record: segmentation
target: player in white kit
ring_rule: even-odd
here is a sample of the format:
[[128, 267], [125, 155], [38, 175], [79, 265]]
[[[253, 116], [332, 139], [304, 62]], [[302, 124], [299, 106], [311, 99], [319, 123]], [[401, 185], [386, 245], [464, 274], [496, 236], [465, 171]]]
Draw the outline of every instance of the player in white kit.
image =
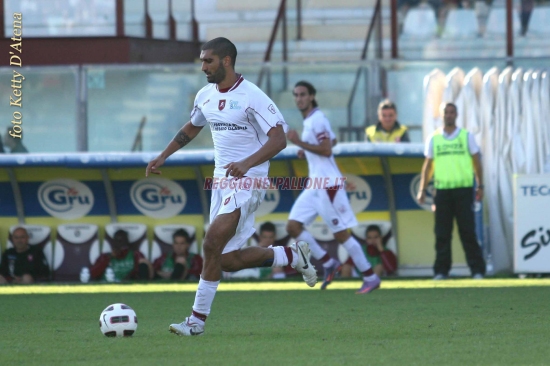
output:
[[336, 273], [340, 271], [341, 265], [335, 258], [331, 258], [304, 227], [312, 223], [318, 216], [322, 218], [332, 232], [336, 240], [345, 247], [362, 275], [364, 281], [362, 286], [356, 293], [361, 294], [369, 293], [380, 287], [380, 279], [373, 271], [360, 245], [354, 237], [350, 235], [349, 229], [357, 225], [356, 219], [343, 185], [342, 175], [337, 166], [332, 151], [334, 135], [330, 126], [330, 122], [319, 109], [315, 99], [316, 91], [311, 83], [304, 81], [299, 81], [295, 86], [293, 93], [296, 105], [304, 117], [303, 128], [301, 139], [295, 130], [288, 131], [287, 138], [292, 142], [304, 150], [308, 164], [309, 178], [315, 181], [329, 182], [322, 187], [315, 189], [304, 189], [292, 207], [287, 226], [288, 233], [293, 237], [307, 242], [314, 258], [322, 262], [324, 269], [324, 279], [321, 289], [325, 289], [332, 281]]
[[146, 173], [160, 174], [159, 168], [169, 156], [187, 144], [209, 123], [214, 143], [215, 157], [214, 181], [219, 181], [212, 188], [210, 215], [210, 226], [203, 241], [204, 263], [191, 315], [179, 324], [171, 324], [168, 330], [178, 335], [190, 336], [203, 334], [205, 321], [208, 315], [223, 271], [232, 272], [247, 268], [266, 266], [281, 267], [289, 264], [302, 273], [307, 284], [313, 288], [317, 280], [316, 271], [309, 261], [309, 248], [307, 242], [297, 242], [288, 247], [248, 247], [241, 250], [247, 240], [254, 232], [254, 213], [264, 197], [265, 188], [259, 185], [242, 183], [267, 178], [269, 167], [269, 159], [286, 147], [285, 133], [288, 127], [276, 106], [260, 89], [235, 72], [234, 68], [237, 52], [235, 45], [225, 38], [220, 37], [205, 43], [201, 48], [200, 59], [209, 84], [200, 90], [195, 99], [190, 121], [184, 125], [162, 153], [148, 164]]

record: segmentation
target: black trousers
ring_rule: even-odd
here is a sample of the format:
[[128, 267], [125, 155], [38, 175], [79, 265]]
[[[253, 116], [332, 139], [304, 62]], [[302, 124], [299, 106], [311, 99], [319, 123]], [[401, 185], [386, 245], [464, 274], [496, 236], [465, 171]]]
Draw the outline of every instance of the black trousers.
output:
[[481, 249], [478, 244], [475, 229], [475, 222], [473, 206], [474, 202], [473, 188], [442, 189], [437, 190], [434, 201], [436, 208], [435, 214], [436, 258], [434, 265], [434, 274], [448, 275], [451, 268], [452, 260], [451, 245], [453, 226], [453, 219], [456, 218], [459, 230], [459, 234], [466, 257], [467, 263], [471, 270], [472, 274], [485, 274], [485, 262], [483, 258]]

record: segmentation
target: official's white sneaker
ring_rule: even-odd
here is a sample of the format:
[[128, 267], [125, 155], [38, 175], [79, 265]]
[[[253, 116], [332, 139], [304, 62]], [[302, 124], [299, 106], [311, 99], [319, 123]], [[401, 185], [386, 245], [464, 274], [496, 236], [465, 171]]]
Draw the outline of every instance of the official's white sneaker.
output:
[[172, 324], [168, 327], [170, 332], [180, 336], [198, 336], [204, 334], [204, 326], [198, 325], [200, 324], [193, 322], [188, 316], [183, 323], [177, 324]]
[[314, 287], [317, 281], [317, 273], [315, 267], [311, 263], [309, 259], [310, 251], [308, 242], [303, 241], [299, 241], [290, 245], [291, 250], [294, 252], [298, 259], [295, 268], [298, 272], [302, 273], [304, 280], [309, 287]]

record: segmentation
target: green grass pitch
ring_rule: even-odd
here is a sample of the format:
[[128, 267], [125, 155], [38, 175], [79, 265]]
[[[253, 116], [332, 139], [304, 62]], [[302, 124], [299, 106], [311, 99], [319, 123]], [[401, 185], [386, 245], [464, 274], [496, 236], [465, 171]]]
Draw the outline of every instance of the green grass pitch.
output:
[[[550, 363], [550, 323], [549, 318], [550, 280], [512, 280], [487, 279], [482, 281], [454, 280], [435, 282], [431, 280], [390, 280], [383, 282], [383, 287], [369, 295], [355, 295], [354, 290], [361, 284], [356, 281], [339, 281], [326, 291], [309, 289], [301, 282], [241, 283], [222, 283], [213, 305], [204, 337], [178, 337], [168, 332], [168, 324], [180, 322], [190, 313], [197, 284], [33, 286], [0, 286], [0, 365], [314, 365], [541, 365]], [[99, 330], [99, 315], [106, 306], [120, 301], [132, 306], [138, 315], [139, 325], [136, 334], [130, 338], [106, 338]]]

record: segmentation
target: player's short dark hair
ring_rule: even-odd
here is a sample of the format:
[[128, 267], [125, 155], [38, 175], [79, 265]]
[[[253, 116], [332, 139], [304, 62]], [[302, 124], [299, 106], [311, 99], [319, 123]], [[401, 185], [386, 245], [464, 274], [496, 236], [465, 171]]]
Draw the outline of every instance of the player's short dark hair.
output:
[[231, 41], [226, 38], [222, 37], [218, 37], [207, 42], [202, 45], [201, 50], [212, 50], [215, 55], [219, 56], [220, 60], [227, 56], [229, 56], [231, 59], [232, 66], [235, 67], [236, 60], [237, 56], [237, 50], [235, 45]]
[[[309, 96], [310, 95], [316, 96], [316, 90], [314, 86], [310, 83], [306, 81], [302, 80], [300, 81], [299, 81], [295, 84], [294, 88], [301, 86], [307, 88]], [[313, 107], [317, 107], [319, 105], [318, 104], [314, 98], [312, 102]]]
[[128, 239], [128, 233], [127, 231], [122, 229], [119, 229], [114, 233], [113, 238], [120, 237], [125, 237], [123, 238]]
[[189, 233], [184, 229], [178, 229], [173, 233], [172, 237], [173, 241], [176, 237], [184, 237], [188, 244], [189, 243], [191, 242]]
[[366, 233], [367, 233], [371, 231], [376, 231], [381, 237], [382, 235], [382, 233], [380, 228], [379, 225], [374, 224], [367, 226]]
[[456, 113], [458, 110], [456, 104], [455, 104], [451, 102], [447, 102], [447, 104], [446, 102], [443, 109], [447, 108], [448, 106], [452, 106], [455, 110]]
[[276, 233], [276, 229], [275, 225], [271, 222], [270, 223], [269, 221], [262, 224], [259, 229], [260, 233], [264, 232], [264, 231]]
[[394, 103], [388, 99], [386, 99], [379, 103], [378, 108], [378, 110], [379, 114], [382, 110], [387, 109], [393, 109], [397, 114], [397, 109], [395, 103]]

